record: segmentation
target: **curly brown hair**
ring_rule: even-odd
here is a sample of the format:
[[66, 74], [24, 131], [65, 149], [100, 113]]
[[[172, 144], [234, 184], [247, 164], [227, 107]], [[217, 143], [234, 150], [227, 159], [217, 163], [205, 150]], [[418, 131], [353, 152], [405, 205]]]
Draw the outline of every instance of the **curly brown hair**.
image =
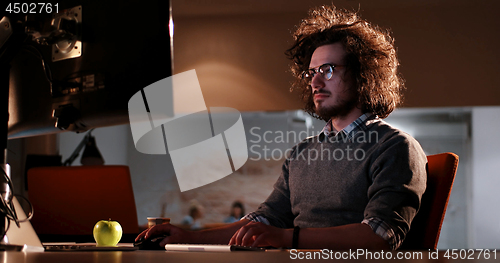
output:
[[295, 42], [293, 46], [286, 51], [286, 55], [293, 61], [291, 68], [292, 74], [296, 77], [291, 90], [298, 89], [301, 93], [301, 97], [305, 104], [303, 109], [316, 118], [320, 118], [316, 113], [310, 86], [306, 81], [301, 78], [301, 73], [308, 69], [312, 54], [317, 47], [338, 42], [342, 43], [346, 52], [345, 65], [353, 78], [362, 111], [376, 114], [381, 118], [387, 117], [402, 101], [402, 91], [404, 87], [404, 81], [398, 70], [399, 63], [394, 46], [394, 40], [388, 30], [384, 30], [360, 18], [357, 13], [343, 9], [339, 9], [333, 6], [323, 6], [310, 10], [308, 17], [302, 21], [293, 35]]

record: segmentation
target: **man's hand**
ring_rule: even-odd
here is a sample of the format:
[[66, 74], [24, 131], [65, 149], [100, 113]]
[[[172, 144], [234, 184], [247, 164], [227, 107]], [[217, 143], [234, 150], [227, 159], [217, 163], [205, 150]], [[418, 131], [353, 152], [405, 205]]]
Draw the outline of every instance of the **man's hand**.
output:
[[142, 238], [149, 239], [158, 236], [165, 235], [169, 235], [160, 242], [160, 246], [165, 246], [166, 244], [177, 243], [192, 243], [197, 238], [194, 238], [194, 232], [184, 230], [180, 228], [167, 223], [168, 224], [164, 224], [156, 225], [146, 230], [141, 233], [136, 237], [135, 242]]
[[249, 223], [240, 228], [232, 237], [229, 243], [231, 245], [237, 245], [259, 247], [267, 247], [269, 246], [278, 248], [283, 247], [291, 247], [292, 240], [292, 236], [293, 232], [289, 229], [283, 229], [271, 226], [258, 222], [249, 222]]

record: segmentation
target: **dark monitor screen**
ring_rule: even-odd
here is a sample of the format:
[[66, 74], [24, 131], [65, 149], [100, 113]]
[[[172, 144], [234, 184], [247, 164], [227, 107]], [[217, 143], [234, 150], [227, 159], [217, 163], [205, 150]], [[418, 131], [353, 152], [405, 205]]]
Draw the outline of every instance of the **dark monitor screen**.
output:
[[[9, 109], [8, 138], [15, 138], [60, 132], [61, 130], [84, 131], [91, 128], [128, 123], [128, 101], [132, 95], [149, 85], [157, 81], [172, 75], [172, 38], [169, 28], [173, 27], [171, 16], [169, 1], [157, 0], [105, 1], [83, 0], [65, 0], [58, 2], [59, 15], [49, 14], [38, 14], [30, 17], [13, 14], [7, 14], [13, 23], [26, 23], [25, 30], [30, 31], [30, 27], [43, 31], [49, 20], [52, 32], [47, 45], [41, 45], [29, 34], [24, 33], [27, 37], [10, 63], [9, 88]], [[66, 35], [54, 30], [54, 23], [62, 29], [75, 33], [70, 40], [65, 40]], [[64, 58], [80, 51], [76, 58]], [[45, 64], [45, 70], [42, 64], [42, 58]]]

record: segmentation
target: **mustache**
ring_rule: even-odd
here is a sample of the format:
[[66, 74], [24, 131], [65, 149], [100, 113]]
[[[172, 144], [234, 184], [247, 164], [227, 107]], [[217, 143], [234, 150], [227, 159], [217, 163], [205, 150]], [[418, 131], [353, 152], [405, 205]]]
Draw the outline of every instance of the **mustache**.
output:
[[319, 89], [320, 90], [315, 90], [313, 93], [313, 95], [319, 94], [323, 94], [330, 95], [331, 93], [325, 90]]

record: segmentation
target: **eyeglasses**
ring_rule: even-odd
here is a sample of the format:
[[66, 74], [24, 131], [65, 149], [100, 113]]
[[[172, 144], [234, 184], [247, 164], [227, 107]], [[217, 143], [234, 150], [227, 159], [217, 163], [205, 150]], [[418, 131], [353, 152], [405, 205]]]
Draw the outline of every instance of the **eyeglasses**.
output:
[[320, 66], [306, 70], [301, 73], [301, 78], [305, 80], [309, 83], [311, 82], [313, 77], [318, 73], [326, 80], [330, 80], [332, 78], [335, 68], [339, 67], [343, 67], [345, 65], [335, 65], [327, 63]]

